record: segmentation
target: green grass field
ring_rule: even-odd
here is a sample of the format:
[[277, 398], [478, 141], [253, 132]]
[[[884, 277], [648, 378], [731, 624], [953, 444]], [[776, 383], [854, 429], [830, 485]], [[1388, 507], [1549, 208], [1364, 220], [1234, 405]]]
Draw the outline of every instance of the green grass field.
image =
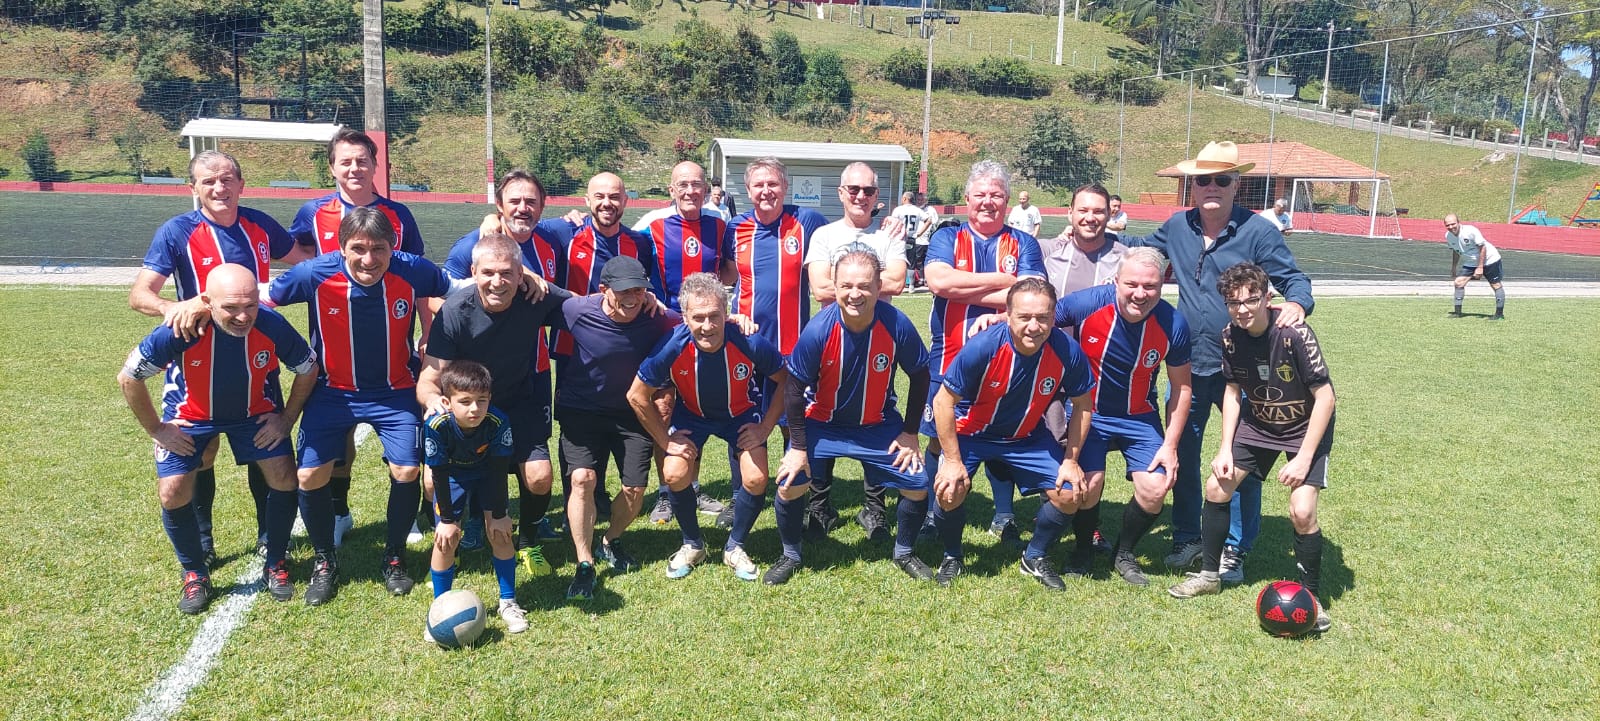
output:
[[[605, 577], [594, 601], [572, 605], [561, 598], [572, 568], [569, 544], [549, 544], [558, 576], [518, 584], [532, 629], [509, 638], [492, 619], [486, 644], [461, 653], [438, 652], [418, 639], [429, 593], [387, 598], [378, 579], [384, 477], [371, 448], [361, 454], [353, 503], [358, 524], [343, 554], [346, 581], [332, 605], [316, 609], [259, 598], [177, 717], [189, 719], [512, 718], [1237, 718], [1262, 715], [1317, 719], [1593, 719], [1600, 713], [1594, 690], [1600, 665], [1593, 632], [1597, 563], [1591, 409], [1600, 403], [1592, 328], [1600, 327], [1600, 300], [1516, 300], [1508, 323], [1444, 319], [1444, 301], [1327, 299], [1313, 316], [1341, 396], [1331, 488], [1324, 496], [1325, 584], [1336, 626], [1320, 640], [1278, 641], [1255, 629], [1251, 602], [1266, 581], [1294, 575], [1283, 490], [1268, 488], [1261, 540], [1246, 564], [1247, 584], [1215, 596], [1179, 603], [1161, 591], [1178, 578], [1152, 566], [1168, 548], [1164, 523], [1139, 548], [1154, 580], [1149, 589], [1127, 587], [1106, 568], [1052, 596], [1015, 571], [1015, 557], [975, 527], [967, 531], [970, 573], [951, 590], [911, 585], [853, 525], [807, 548], [806, 569], [781, 589], [739, 582], [715, 561], [677, 583], [664, 578], [665, 558], [679, 543], [675, 527], [636, 526], [628, 538], [646, 565], [638, 574]], [[117, 394], [113, 374], [150, 322], [127, 311], [123, 291], [0, 289], [0, 389], [9, 400], [0, 411], [0, 488], [8, 496], [1, 553], [8, 572], [0, 597], [0, 705], [13, 718], [115, 719], [129, 715], [150, 683], [182, 657], [203, 621], [176, 613], [176, 566], [159, 520], [148, 445]], [[222, 584], [249, 571], [254, 530], [241, 469], [222, 465], [217, 513]], [[459, 586], [490, 594], [494, 584], [484, 554], [467, 555]], [[751, 537], [750, 552], [764, 565], [779, 554], [770, 508]], [[839, 496], [847, 516], [859, 504], [856, 467], [845, 462]], [[1130, 491], [1113, 482], [1103, 516], [1112, 535]], [[709, 491], [727, 497], [727, 479], [713, 452], [705, 477]], [[927, 316], [927, 296], [898, 302], [913, 319]], [[309, 551], [293, 554], [295, 580], [303, 591]], [[988, 500], [975, 495], [973, 519], [987, 519]]]
[[[0, 193], [0, 240], [0, 265], [91, 265], [136, 266], [148, 248], [152, 231], [168, 218], [191, 209], [188, 197], [106, 194]], [[1302, 268], [1316, 280], [1446, 280], [1449, 252], [1441, 243], [1399, 240], [1376, 240], [1353, 237], [1303, 233], [1290, 236], [1289, 244]], [[480, 203], [411, 203], [430, 258], [442, 261], [454, 240], [476, 226], [490, 206]], [[1558, 280], [1591, 281], [1600, 277], [1600, 257], [1506, 250], [1504, 254], [1510, 284], [1520, 280]], [[268, 212], [287, 226], [303, 201], [283, 199], [246, 200], [246, 205]], [[62, 216], [49, 211], [61, 207], [97, 207], [96, 217], [115, 216], [119, 221], [110, 229], [83, 216]], [[1043, 233], [1054, 236], [1067, 225], [1064, 215], [1045, 218]], [[1156, 223], [1134, 222], [1129, 234], [1153, 233]], [[633, 208], [625, 214], [629, 223], [644, 213]], [[568, 209], [551, 207], [545, 217], [556, 217]]]

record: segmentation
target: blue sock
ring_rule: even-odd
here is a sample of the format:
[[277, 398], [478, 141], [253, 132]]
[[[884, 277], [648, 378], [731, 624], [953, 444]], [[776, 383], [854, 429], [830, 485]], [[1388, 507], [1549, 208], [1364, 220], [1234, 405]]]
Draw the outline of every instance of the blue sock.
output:
[[730, 550], [738, 546], [742, 546], [765, 504], [765, 496], [752, 494], [741, 484], [734, 486], [734, 496], [735, 510], [733, 522], [724, 550]]
[[964, 504], [952, 510], [946, 510], [937, 503], [932, 503], [934, 517], [944, 549], [944, 556], [959, 559], [964, 557], [961, 544], [962, 534], [967, 516], [967, 511]]
[[436, 598], [451, 590], [457, 571], [457, 565], [453, 564], [449, 569], [442, 571], [430, 569], [430, 576], [432, 581], [434, 597]]
[[504, 559], [492, 557], [492, 564], [499, 587], [499, 599], [514, 599], [516, 568], [517, 564], [514, 556]]
[[993, 501], [994, 511], [994, 521], [998, 522], [1003, 518], [1015, 519], [1014, 498], [1016, 486], [1012, 479], [1001, 477], [1010, 473], [1008, 472], [997, 474], [995, 469], [986, 465], [986, 472], [989, 479]]
[[214, 551], [213, 528], [213, 507], [216, 491], [215, 467], [196, 471], [191, 503], [197, 520], [197, 528], [202, 548], [207, 551]]
[[902, 496], [897, 504], [896, 513], [897, 522], [893, 556], [898, 558], [911, 554], [921, 526], [930, 505], [929, 496], [913, 501]]
[[401, 555], [405, 549], [408, 534], [421, 498], [422, 489], [419, 480], [403, 484], [391, 476], [387, 510], [387, 521], [385, 555]]
[[780, 494], [774, 501], [775, 514], [784, 556], [797, 561], [801, 560], [801, 546], [804, 520], [806, 516], [808, 497], [803, 495], [793, 500], [785, 501]]
[[333, 531], [333, 515], [331, 489], [326, 485], [311, 491], [301, 490], [297, 491], [300, 510], [309, 537], [315, 551], [319, 554], [331, 556], [334, 552]]
[[924, 472], [928, 480], [929, 502], [923, 525], [936, 525], [936, 512], [938, 505], [934, 499], [936, 491], [935, 485], [939, 456], [931, 451], [924, 451]]
[[287, 491], [269, 490], [266, 499], [266, 512], [267, 550], [265, 560], [266, 566], [272, 566], [285, 557], [292, 530], [296, 507], [296, 491]]
[[697, 548], [704, 548], [704, 541], [697, 514], [697, 492], [692, 484], [679, 491], [668, 491], [672, 506], [674, 516], [680, 528], [684, 543]]
[[1061, 512], [1047, 499], [1043, 499], [1035, 520], [1034, 533], [1024, 553], [1024, 557], [1036, 559], [1045, 557], [1071, 520], [1073, 516]]
[[176, 509], [162, 509], [163, 524], [176, 553], [178, 561], [185, 571], [193, 571], [209, 578], [209, 569], [205, 566], [204, 559], [205, 554], [200, 541], [199, 525], [192, 504], [186, 504]]

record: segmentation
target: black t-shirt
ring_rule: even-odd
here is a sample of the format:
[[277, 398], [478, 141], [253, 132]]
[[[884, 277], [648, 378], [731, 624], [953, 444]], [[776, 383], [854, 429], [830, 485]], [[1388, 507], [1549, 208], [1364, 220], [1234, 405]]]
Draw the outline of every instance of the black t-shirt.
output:
[[558, 421], [568, 412], [598, 412], [633, 417], [634, 413], [625, 397], [642, 363], [661, 340], [668, 336], [681, 321], [679, 314], [670, 310], [651, 316], [642, 311], [632, 322], [624, 323], [615, 322], [603, 311], [601, 294], [573, 298], [562, 304], [559, 320], [576, 340], [570, 357], [557, 360], [557, 383], [555, 391], [555, 408]]
[[[1231, 324], [1222, 333], [1223, 373], [1228, 381], [1239, 385], [1246, 398], [1235, 440], [1246, 445], [1297, 452], [1308, 428], [1314, 389], [1332, 383], [1317, 339], [1311, 328], [1303, 323], [1281, 328], [1275, 324], [1279, 311], [1273, 311], [1267, 333], [1254, 338], [1245, 330]], [[1318, 453], [1326, 453], [1331, 446], [1333, 424], [1331, 420], [1318, 448]]]
[[445, 361], [471, 360], [482, 364], [490, 371], [493, 380], [492, 393], [494, 405], [502, 408], [515, 405], [531, 396], [530, 377], [534, 372], [540, 335], [537, 330], [550, 316], [559, 315], [560, 304], [572, 295], [552, 284], [546, 296], [536, 303], [528, 301], [519, 290], [508, 309], [493, 313], [484, 310], [475, 286], [460, 288], [448, 297], [435, 317], [430, 330], [427, 355]]

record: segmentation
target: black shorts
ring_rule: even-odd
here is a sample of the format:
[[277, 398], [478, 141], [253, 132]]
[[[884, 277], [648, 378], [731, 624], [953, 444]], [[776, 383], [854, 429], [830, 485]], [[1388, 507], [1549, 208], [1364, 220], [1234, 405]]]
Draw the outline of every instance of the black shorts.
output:
[[615, 458], [622, 483], [625, 487], [640, 488], [648, 485], [650, 468], [653, 458], [654, 443], [634, 414], [624, 415], [568, 409], [561, 415], [561, 432], [559, 441], [560, 469], [563, 478], [570, 478], [573, 471], [579, 469], [593, 470], [601, 479], [606, 476], [608, 459]]
[[[1503, 275], [1502, 261], [1496, 261], [1496, 262], [1485, 265], [1483, 269], [1483, 278], [1490, 283], [1502, 283]], [[1463, 265], [1457, 271], [1457, 277], [1465, 277], [1470, 278], [1476, 272], [1476, 266], [1468, 265]]]
[[513, 452], [511, 460], [514, 466], [531, 461], [547, 461], [551, 459], [548, 442], [551, 434], [551, 406], [547, 387], [547, 391], [542, 400], [535, 395], [520, 399], [500, 408], [506, 415], [513, 431]]
[[[1236, 441], [1233, 446], [1234, 462], [1236, 469], [1245, 471], [1247, 476], [1251, 474], [1257, 475], [1265, 481], [1268, 473], [1281, 455], [1288, 456], [1293, 454], [1280, 450], [1245, 444]], [[1314, 458], [1305, 480], [1305, 485], [1326, 489], [1327, 481], [1327, 470], [1329, 455], [1326, 451], [1319, 451]]]

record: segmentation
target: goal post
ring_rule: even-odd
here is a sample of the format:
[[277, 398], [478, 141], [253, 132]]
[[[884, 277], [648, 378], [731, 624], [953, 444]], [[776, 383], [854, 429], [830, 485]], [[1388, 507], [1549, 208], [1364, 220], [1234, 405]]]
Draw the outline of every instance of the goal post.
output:
[[1290, 199], [1293, 229], [1302, 231], [1373, 238], [1401, 238], [1400, 225], [1389, 178], [1295, 178]]

